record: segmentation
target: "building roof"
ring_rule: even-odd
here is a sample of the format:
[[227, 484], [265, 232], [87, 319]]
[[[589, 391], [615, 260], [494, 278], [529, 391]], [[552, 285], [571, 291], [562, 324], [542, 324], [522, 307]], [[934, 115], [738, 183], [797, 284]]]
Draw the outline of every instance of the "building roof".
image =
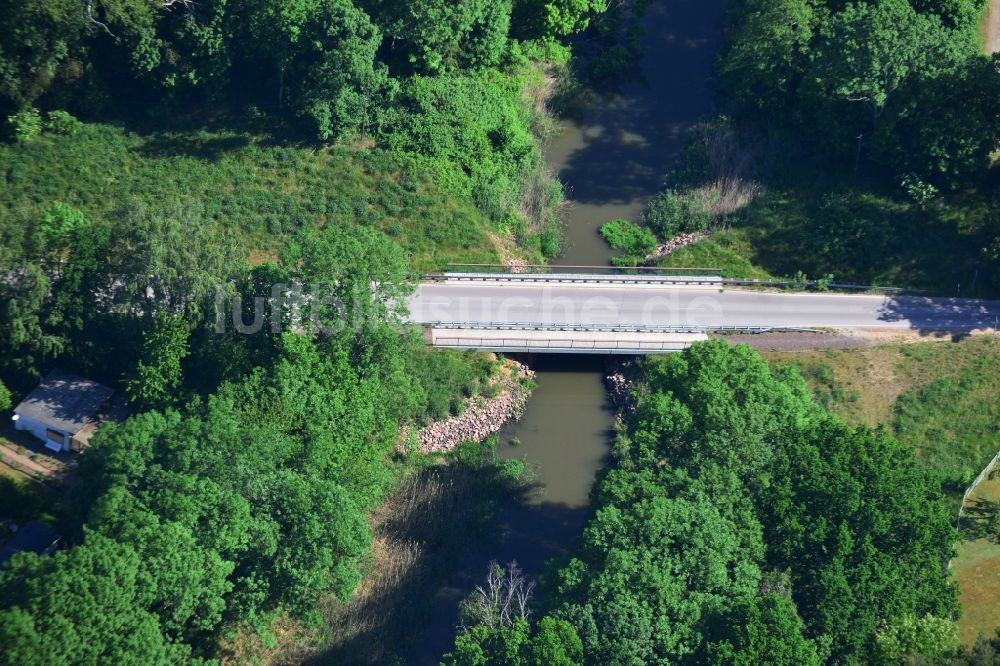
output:
[[93, 381], [54, 369], [42, 381], [15, 409], [15, 413], [34, 419], [51, 427], [74, 435], [96, 417], [101, 408], [114, 392], [113, 389]]
[[44, 523], [38, 522], [30, 522], [17, 531], [0, 551], [0, 565], [5, 562], [16, 553], [24, 551], [29, 551], [41, 554], [53, 547], [59, 540], [59, 535]]

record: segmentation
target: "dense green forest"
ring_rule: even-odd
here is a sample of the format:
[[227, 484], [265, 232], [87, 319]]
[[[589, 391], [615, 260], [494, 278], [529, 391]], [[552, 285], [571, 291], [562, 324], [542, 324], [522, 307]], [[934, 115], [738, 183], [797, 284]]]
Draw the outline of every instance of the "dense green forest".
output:
[[[650, 358], [639, 363], [641, 382], [632, 389], [636, 404], [614, 444], [614, 461], [593, 490], [593, 517], [565, 560], [554, 565], [540, 601], [538, 620], [515, 615], [509, 622], [475, 624], [460, 636], [448, 663], [603, 664], [662, 663], [756, 664], [891, 663], [920, 654], [929, 664], [959, 656], [953, 618], [958, 609], [948, 566], [956, 534], [937, 478], [916, 464], [913, 452], [884, 431], [849, 427], [812, 401], [802, 377], [788, 366], [772, 371], [752, 348], [716, 341], [698, 344], [681, 354]], [[537, 656], [542, 646], [562, 656], [550, 661]]]
[[[664, 240], [682, 232], [713, 232], [710, 237], [661, 259], [662, 265], [721, 266], [731, 274], [751, 277], [794, 276], [800, 270], [816, 278], [832, 274], [838, 281], [920, 288], [939, 294], [988, 296], [1000, 293], [1000, 216], [996, 204], [997, 175], [993, 154], [1000, 127], [1000, 75], [995, 57], [982, 54], [980, 27], [985, 1], [971, 0], [938, 3], [903, 0], [851, 3], [805, 0], [745, 0], [730, 5], [724, 27], [725, 43], [716, 63], [718, 115], [692, 134], [686, 163], [676, 170], [638, 222]], [[635, 260], [650, 252], [656, 243], [646, 237], [624, 238], [620, 232], [610, 241]]]
[[[369, 229], [329, 227], [301, 236], [288, 263], [297, 267], [291, 274], [273, 263], [256, 267], [239, 284], [250, 304], [256, 294], [269, 299], [272, 281], [298, 282], [307, 290], [337, 274], [338, 301], [359, 304], [358, 325], [327, 329], [316, 337], [289, 332], [291, 312], [268, 300], [282, 324], [249, 336], [229, 327], [226, 334], [211, 333], [159, 304], [180, 296], [176, 311], [195, 318], [213, 305], [214, 292], [203, 293], [197, 261], [185, 265], [182, 274], [163, 269], [162, 299], [149, 315], [141, 314], [146, 299], [111, 313], [82, 308], [89, 337], [72, 336], [72, 345], [96, 346], [103, 334], [123, 346], [107, 353], [124, 355], [134, 344], [138, 359], [122, 383], [136, 413], [121, 426], [105, 425], [83, 457], [68, 502], [75, 547], [49, 558], [23, 554], [0, 573], [4, 604], [0, 625], [7, 663], [102, 660], [152, 662], [185, 660], [192, 652], [209, 656], [223, 626], [264, 617], [279, 607], [302, 615], [312, 612], [319, 594], [330, 591], [345, 599], [357, 585], [370, 539], [365, 516], [386, 494], [398, 475], [392, 464], [400, 424], [448, 415], [457, 396], [476, 391], [492, 370], [490, 365], [443, 359], [430, 368], [422, 344], [396, 325], [388, 302], [409, 290], [404, 253], [386, 237]], [[99, 262], [89, 269], [68, 265], [64, 271], [86, 286], [108, 269]], [[312, 304], [307, 319], [315, 326], [332, 323], [338, 312]], [[368, 292], [372, 281], [381, 285], [378, 294]], [[142, 229], [158, 229], [145, 218]], [[186, 243], [175, 252], [193, 250]]]
[[[421, 459], [401, 437], [410, 427], [455, 414], [465, 398], [484, 390], [497, 365], [481, 355], [430, 352], [398, 316], [415, 274], [450, 262], [553, 256], [560, 242], [554, 210], [561, 188], [543, 169], [537, 143], [547, 130], [543, 99], [552, 92], [539, 61], [558, 67], [569, 57], [565, 39], [586, 27], [605, 5], [594, 0], [418, 2], [183, 0], [31, 0], [0, 3], [0, 113], [8, 119], [6, 140], [0, 147], [0, 408], [7, 410], [52, 367], [61, 366], [120, 389], [133, 415], [121, 425], [102, 427], [66, 488], [58, 521], [68, 548], [48, 557], [20, 554], [0, 571], [0, 663], [177, 663], [217, 658], [220, 642], [242, 626], [262, 628], [279, 612], [315, 625], [319, 598], [349, 598], [370, 561], [370, 514]], [[475, 478], [513, 487], [522, 481], [523, 468], [513, 461]], [[264, 324], [251, 336], [238, 329], [259, 317]]]
[[[216, 662], [240, 635], [266, 636], [278, 616], [315, 629], [324, 603], [342, 612], [373, 563], [373, 516], [397, 490], [439, 483], [454, 512], [409, 528], [447, 546], [490, 523], [487, 509], [523, 490], [531, 473], [517, 460], [500, 463], [489, 446], [457, 450], [452, 478], [414, 448], [412, 428], [457, 414], [466, 398], [487, 392], [500, 364], [490, 356], [429, 350], [399, 311], [418, 274], [455, 262], [545, 261], [559, 255], [561, 186], [544, 168], [539, 147], [552, 128], [548, 107], [578, 75], [606, 81], [626, 72], [639, 56], [643, 0], [0, 0], [0, 117], [8, 119], [0, 150], [0, 411], [4, 414], [52, 368], [64, 368], [117, 388], [132, 414], [124, 423], [103, 425], [53, 505], [43, 496], [14, 495], [18, 520], [41, 517], [58, 525], [66, 547], [47, 557], [21, 552], [0, 569], [0, 664]], [[991, 664], [1000, 660], [1000, 639], [960, 649], [954, 624], [959, 608], [949, 566], [957, 536], [942, 477], [953, 493], [969, 476], [967, 459], [939, 477], [889, 430], [847, 426], [817, 401], [795, 369], [769, 366], [750, 348], [713, 340], [680, 354], [634, 362], [633, 410], [618, 427], [611, 462], [595, 484], [587, 527], [565, 557], [551, 563], [539, 594], [513, 563], [490, 567], [488, 591], [471, 597], [447, 664]], [[994, 152], [1000, 126], [1000, 61], [982, 54], [977, 30], [983, 2], [743, 0], [730, 4], [717, 66], [719, 115], [693, 131], [687, 156], [639, 220], [610, 221], [600, 232], [628, 264], [644, 262], [660, 242], [691, 231], [708, 236], [656, 262], [711, 266], [754, 277], [802, 275], [983, 295], [1000, 294], [1000, 213]], [[895, 431], [921, 444], [932, 438], [927, 413], [947, 412], [943, 383], [915, 391], [900, 402]], [[411, 599], [385, 632], [399, 643], [382, 652], [400, 659], [427, 609]], [[433, 586], [459, 558], [454, 551], [390, 600]], [[591, 59], [570, 64], [570, 44], [581, 33]]]

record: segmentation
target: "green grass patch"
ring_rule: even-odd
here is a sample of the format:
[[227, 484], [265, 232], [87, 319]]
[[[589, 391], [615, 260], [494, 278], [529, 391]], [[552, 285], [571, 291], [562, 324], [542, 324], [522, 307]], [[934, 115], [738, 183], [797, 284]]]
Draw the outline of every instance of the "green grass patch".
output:
[[73, 136], [46, 135], [30, 143], [0, 145], [0, 214], [7, 225], [22, 225], [26, 219], [37, 219], [54, 200], [71, 204], [96, 219], [113, 220], [137, 200], [155, 212], [182, 205], [195, 205], [206, 220], [239, 233], [251, 250], [266, 256], [281, 249], [284, 239], [307, 224], [358, 224], [378, 228], [409, 250], [416, 270], [432, 270], [451, 262], [488, 262], [498, 260], [489, 222], [471, 201], [442, 194], [427, 171], [409, 158], [370, 148], [276, 145], [266, 137], [244, 133], [203, 131], [139, 135], [114, 126], [90, 124]]
[[960, 591], [959, 599], [962, 607], [962, 616], [957, 622], [961, 642], [966, 645], [972, 645], [980, 634], [989, 637], [993, 636], [1000, 625], [1000, 604], [996, 603], [1000, 596], [1000, 546], [986, 538], [961, 542], [958, 547], [958, 555], [952, 563], [952, 569]]
[[914, 446], [920, 460], [939, 475], [949, 495], [957, 498], [1000, 447], [1000, 403], [995, 399], [1000, 391], [1000, 341], [993, 337], [979, 336], [957, 342], [926, 342], [882, 345], [862, 349], [775, 353], [765, 354], [771, 362], [791, 363], [799, 368], [819, 401], [851, 424], [887, 425], [902, 442]]
[[488, 386], [489, 379], [499, 370], [500, 365], [492, 354], [470, 353], [453, 350], [421, 347], [411, 347], [406, 358], [407, 374], [421, 378], [421, 391], [418, 397], [419, 403], [418, 409], [422, 417], [422, 426], [434, 420], [443, 420], [460, 413], [464, 404], [464, 399], [483, 392]]
[[[1000, 543], [990, 538], [971, 538], [959, 544], [957, 557], [952, 561], [952, 569], [959, 586], [963, 615], [957, 622], [962, 644], [972, 645], [980, 634], [991, 638], [1000, 626], [1000, 604], [996, 603], [1000, 596]], [[983, 481], [970, 496], [967, 506], [979, 500], [994, 501], [1000, 500], [1000, 475]], [[968, 514], [962, 520], [963, 528], [968, 527], [969, 519]]]
[[[893, 430], [900, 439], [917, 447], [924, 462], [937, 471], [951, 491], [958, 492], [969, 484], [1000, 447], [1000, 402], [996, 400], [1000, 382], [997, 376], [996, 357], [959, 369], [927, 384], [904, 393], [896, 402], [892, 424]], [[993, 361], [992, 369], [987, 366], [987, 361]]]
[[747, 239], [746, 229], [727, 229], [716, 233], [709, 237], [674, 251], [658, 260], [656, 265], [663, 267], [701, 267], [722, 269], [724, 277], [733, 277], [757, 279], [772, 279], [775, 275], [753, 264], [748, 258], [752, 252], [752, 248]]
[[[0, 462], [0, 520], [9, 519], [20, 525], [30, 521], [39, 520], [56, 526], [62, 510], [61, 500], [50, 487], [13, 468], [6, 464]], [[0, 543], [5, 538], [0, 532]]]

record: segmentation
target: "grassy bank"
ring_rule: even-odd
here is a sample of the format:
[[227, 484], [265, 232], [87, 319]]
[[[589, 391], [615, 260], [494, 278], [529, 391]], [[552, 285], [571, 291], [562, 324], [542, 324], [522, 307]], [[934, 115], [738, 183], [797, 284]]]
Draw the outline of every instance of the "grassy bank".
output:
[[[749, 268], [776, 275], [791, 276], [801, 271], [811, 276], [833, 275], [839, 281], [867, 284], [915, 287], [937, 294], [989, 297], [997, 295], [994, 266], [985, 260], [984, 249], [992, 242], [997, 230], [988, 199], [976, 194], [943, 195], [927, 203], [915, 201], [900, 187], [887, 187], [871, 182], [864, 189], [847, 184], [837, 185], [837, 180], [824, 175], [813, 185], [809, 181], [771, 187], [733, 219], [733, 229], [720, 235]], [[733, 235], [741, 242], [729, 241]]]
[[690, 134], [684, 169], [670, 176], [670, 188], [660, 194], [638, 220], [664, 241], [682, 232], [709, 232], [709, 236], [657, 260], [659, 266], [708, 266], [722, 268], [728, 276], [757, 278], [832, 275], [839, 282], [918, 288], [930, 294], [993, 297], [1000, 293], [995, 257], [995, 240], [1000, 232], [990, 191], [996, 175], [984, 174], [984, 187], [947, 192], [923, 189], [927, 184], [862, 172], [852, 174], [795, 160], [787, 164], [777, 148], [761, 149], [762, 139], [749, 130], [736, 131], [724, 118], [695, 127]]
[[1000, 408], [995, 397], [1000, 389], [1000, 378], [995, 371], [1000, 365], [1000, 342], [993, 336], [976, 336], [957, 342], [928, 342], [885, 344], [854, 350], [822, 350], [807, 352], [774, 352], [765, 354], [772, 363], [791, 363], [801, 370], [819, 402], [841, 416], [849, 424], [887, 425], [902, 442], [914, 446], [920, 460], [939, 475], [950, 495], [958, 497], [995, 453], [998, 445], [996, 434], [1000, 418]]
[[750, 258], [753, 254], [752, 246], [744, 229], [728, 229], [714, 234], [692, 244], [678, 249], [660, 258], [655, 265], [662, 267], [701, 267], [722, 269], [724, 277], [735, 277], [757, 279], [772, 279], [777, 276], [755, 264]]
[[32, 478], [28, 475], [0, 462], [0, 519], [10, 519], [19, 525], [31, 521], [40, 520], [56, 526], [61, 512], [61, 500], [51, 488], [43, 483]]
[[194, 206], [204, 220], [238, 233], [259, 260], [279, 252], [288, 238], [306, 225], [357, 224], [377, 228], [396, 240], [410, 253], [415, 270], [435, 269], [450, 261], [494, 261], [500, 248], [487, 219], [471, 202], [440, 193], [429, 174], [404, 157], [373, 149], [277, 145], [266, 135], [226, 131], [198, 131], [144, 135], [109, 125], [87, 125], [74, 136], [43, 136], [28, 144], [0, 145], [0, 172], [6, 180], [0, 198], [0, 215], [15, 224], [38, 218], [51, 202], [60, 201], [77, 207], [95, 219], [113, 219], [140, 201], [155, 213], [182, 206]]

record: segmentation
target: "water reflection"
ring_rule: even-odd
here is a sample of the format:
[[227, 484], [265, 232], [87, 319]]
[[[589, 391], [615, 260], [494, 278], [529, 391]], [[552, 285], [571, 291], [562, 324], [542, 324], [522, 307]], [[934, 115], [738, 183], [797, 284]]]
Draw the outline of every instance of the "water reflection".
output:
[[[538, 356], [530, 361], [536, 371], [538, 385], [521, 420], [508, 425], [501, 434], [500, 453], [503, 458], [522, 458], [537, 468], [542, 487], [531, 497], [534, 504], [550, 503], [575, 508], [586, 507], [590, 487], [597, 471], [605, 466], [613, 412], [607, 398], [602, 377], [604, 357], [563, 355]], [[517, 447], [508, 443], [515, 439], [521, 441]]]
[[610, 250], [596, 232], [600, 225], [613, 218], [636, 218], [648, 200], [663, 186], [665, 174], [674, 166], [682, 149], [686, 131], [693, 125], [713, 112], [712, 65], [719, 42], [723, 0], [671, 0], [652, 4], [645, 19], [644, 54], [639, 80], [626, 83], [617, 91], [597, 95], [580, 119], [564, 122], [562, 130], [546, 148], [546, 158], [565, 186], [573, 205], [566, 229], [567, 246], [560, 263], [606, 265]]

